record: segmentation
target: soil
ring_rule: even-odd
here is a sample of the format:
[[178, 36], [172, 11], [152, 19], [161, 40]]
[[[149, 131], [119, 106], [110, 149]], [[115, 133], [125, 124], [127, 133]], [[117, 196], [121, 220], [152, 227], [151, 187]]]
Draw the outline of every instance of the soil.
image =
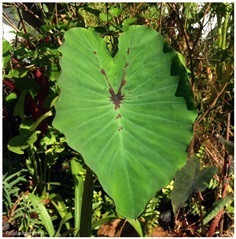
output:
[[[102, 237], [139, 237], [138, 233], [135, 230], [127, 221], [124, 225], [124, 223], [125, 221], [120, 219], [116, 219], [102, 225], [99, 229], [97, 233], [97, 236]], [[145, 236], [152, 237], [173, 237], [175, 236], [174, 233], [171, 233], [165, 230], [161, 227], [156, 227], [152, 232], [152, 234], [151, 235], [147, 235]]]

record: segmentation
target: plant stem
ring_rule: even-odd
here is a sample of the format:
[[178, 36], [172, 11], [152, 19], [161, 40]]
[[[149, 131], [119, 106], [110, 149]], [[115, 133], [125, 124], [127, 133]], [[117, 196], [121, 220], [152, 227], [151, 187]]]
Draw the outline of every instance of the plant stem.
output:
[[90, 168], [88, 166], [87, 168], [86, 175], [84, 185], [84, 189], [82, 203], [81, 216], [80, 233], [80, 237], [89, 237], [91, 236], [92, 224], [92, 210], [93, 190], [93, 174]]
[[81, 219], [81, 207], [82, 203], [83, 185], [83, 179], [80, 175], [72, 174], [73, 175], [74, 187], [74, 198], [75, 196], [74, 203], [74, 209], [75, 207], [74, 214], [74, 226], [76, 229], [74, 233], [74, 234], [76, 237], [80, 229]]
[[47, 112], [40, 116], [34, 123], [31, 127], [30, 130], [31, 132], [35, 132], [37, 128], [42, 121], [48, 117], [52, 116], [53, 115], [51, 110]]
[[28, 153], [28, 160], [30, 165], [29, 165], [28, 169], [31, 173], [32, 172], [33, 181], [40, 195], [42, 194], [42, 183], [39, 174], [38, 164], [37, 160], [35, 156], [34, 147], [33, 145], [29, 145], [31, 146], [27, 149]]
[[227, 31], [228, 19], [228, 15], [226, 11], [226, 13], [225, 20], [224, 20], [222, 28], [222, 36], [221, 45], [221, 49], [224, 50], [226, 49], [226, 40], [227, 36], [226, 38]]

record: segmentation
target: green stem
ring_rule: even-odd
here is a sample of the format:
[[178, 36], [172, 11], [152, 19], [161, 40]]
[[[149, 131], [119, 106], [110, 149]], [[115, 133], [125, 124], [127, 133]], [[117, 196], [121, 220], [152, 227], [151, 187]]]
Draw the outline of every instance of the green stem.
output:
[[32, 173], [33, 180], [37, 189], [40, 195], [42, 192], [42, 188], [41, 181], [39, 176], [38, 167], [37, 159], [36, 159], [34, 150], [33, 145], [29, 145], [31, 146], [28, 149], [28, 159], [30, 163], [31, 170], [30, 171], [33, 169], [33, 175]]
[[40, 194], [45, 195], [45, 180], [43, 174], [42, 167], [42, 163], [41, 159], [38, 154], [36, 154], [35, 150], [34, 153], [34, 161], [38, 163], [38, 169], [39, 167], [38, 172], [39, 182]]
[[218, 47], [221, 48], [222, 44], [222, 31], [221, 20], [217, 15], [217, 24], [218, 28], [217, 32], [218, 36]]
[[222, 38], [221, 45], [221, 49], [224, 50], [226, 49], [226, 40], [227, 36], [226, 38], [227, 30], [228, 20], [228, 16], [227, 12], [225, 18], [222, 28]]
[[42, 121], [48, 117], [49, 117], [53, 115], [51, 110], [47, 112], [40, 116], [34, 123], [31, 127], [30, 130], [31, 132], [35, 132], [38, 126]]
[[75, 210], [74, 211], [74, 226], [76, 230], [75, 230], [74, 234], [76, 237], [80, 229], [81, 219], [81, 207], [82, 203], [83, 185], [83, 178], [79, 175], [77, 175], [73, 174], [74, 188], [75, 197], [74, 206]]
[[81, 215], [80, 233], [80, 237], [89, 237], [91, 236], [92, 226], [92, 212], [93, 192], [93, 174], [89, 167], [87, 167], [86, 175], [84, 184], [84, 188], [82, 204]]

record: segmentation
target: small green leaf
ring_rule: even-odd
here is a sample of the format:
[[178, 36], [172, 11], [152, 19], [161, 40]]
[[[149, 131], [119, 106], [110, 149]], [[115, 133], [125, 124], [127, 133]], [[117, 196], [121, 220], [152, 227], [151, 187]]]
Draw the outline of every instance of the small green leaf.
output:
[[12, 50], [12, 47], [9, 42], [4, 39], [3, 38], [2, 47], [2, 67], [5, 68], [10, 61], [11, 59], [11, 55], [10, 51]]
[[112, 18], [110, 14], [102, 13], [101, 14], [100, 12], [99, 17], [102, 21], [107, 21], [111, 19]]
[[117, 17], [121, 15], [122, 11], [122, 9], [121, 8], [113, 7], [109, 9], [109, 13], [113, 16]]
[[15, 69], [12, 69], [12, 71], [11, 69], [7, 75], [4, 75], [5, 78], [19, 78], [20, 73], [19, 70]]
[[42, 25], [40, 28], [40, 30], [44, 33], [46, 33], [55, 28], [55, 25]]
[[60, 75], [60, 68], [57, 63], [52, 62], [50, 66], [51, 67], [49, 76], [51, 81], [57, 81]]
[[40, 132], [41, 131], [36, 131], [32, 134], [30, 133], [27, 135], [18, 135], [14, 137], [9, 141], [7, 146], [9, 150], [17, 154], [24, 154], [24, 150], [27, 148], [37, 140], [37, 136]]
[[29, 146], [24, 137], [19, 135], [17, 136], [16, 136], [9, 141], [8, 146], [7, 146], [9, 150], [17, 154], [24, 154], [24, 149], [28, 148]]
[[122, 23], [122, 30], [125, 31], [128, 29], [131, 24], [137, 21], [137, 18], [129, 18], [125, 19]]
[[24, 119], [20, 125], [19, 130], [20, 135], [25, 136], [27, 138], [31, 135], [30, 128], [33, 126], [31, 125], [35, 122], [31, 119], [25, 119], [25, 121]]
[[10, 51], [12, 50], [12, 46], [11, 45], [7, 40], [3, 39], [2, 42], [2, 54], [4, 55]]
[[45, 146], [49, 145], [52, 145], [56, 143], [57, 142], [56, 137], [56, 135], [51, 131], [47, 131], [46, 135], [42, 138], [40, 142], [42, 146], [43, 145]]
[[174, 212], [177, 212], [178, 209], [182, 207], [188, 198], [193, 194], [197, 192], [201, 192], [205, 190], [214, 174], [216, 173], [217, 169], [217, 168], [213, 166], [209, 167], [206, 168], [201, 171], [200, 170], [200, 159], [196, 157], [194, 157], [187, 161], [187, 162], [182, 168], [179, 172], [177, 172], [174, 183], [174, 187], [172, 192], [171, 195], [171, 199]]
[[7, 95], [5, 100], [7, 101], [5, 102], [10, 102], [16, 99], [17, 99], [17, 97], [16, 93], [9, 93], [11, 94]]
[[183, 55], [179, 52], [177, 52], [178, 57], [181, 63], [182, 63], [185, 68], [186, 66], [186, 61]]
[[48, 14], [49, 10], [46, 4], [42, 4], [43, 10], [44, 10], [46, 14], [47, 12]]

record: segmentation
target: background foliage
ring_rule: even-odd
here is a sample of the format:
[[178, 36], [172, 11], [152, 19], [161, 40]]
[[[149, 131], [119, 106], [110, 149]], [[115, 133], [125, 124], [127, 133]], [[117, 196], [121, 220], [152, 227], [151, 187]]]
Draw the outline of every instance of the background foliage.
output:
[[[233, 92], [234, 4], [230, 3], [67, 3], [3, 3], [3, 20], [15, 29], [17, 37], [10, 43], [3, 39], [3, 69], [3, 197], [4, 233], [14, 232], [35, 235], [58, 236], [72, 236], [77, 234], [76, 227], [80, 224], [76, 205], [82, 199], [78, 196], [82, 191], [78, 183], [85, 178], [85, 164], [78, 153], [69, 148], [64, 137], [51, 124], [55, 114], [54, 105], [59, 92], [57, 82], [60, 72], [58, 47], [62, 44], [65, 31], [73, 27], [84, 27], [93, 29], [102, 35], [113, 55], [117, 52], [117, 40], [120, 33], [124, 31], [131, 25], [147, 25], [161, 33], [176, 51], [182, 54], [186, 60], [185, 64], [189, 72], [191, 86], [195, 96], [195, 104], [198, 110], [198, 117], [194, 125], [194, 138], [189, 147], [189, 158], [195, 154], [200, 160], [202, 169], [212, 165], [217, 166], [217, 172], [204, 191], [193, 194], [179, 211], [174, 220], [167, 217], [171, 209], [170, 198], [172, 185], [162, 190], [149, 202], [144, 213], [139, 218], [145, 235], [153, 235], [153, 229], [160, 225], [179, 236], [220, 235], [232, 235], [233, 217], [233, 200], [219, 208], [210, 220], [202, 222], [204, 214], [217, 202], [234, 191], [233, 184], [234, 180], [231, 145], [229, 141], [234, 141], [234, 96]], [[92, 235], [96, 235], [100, 225], [117, 217], [113, 202], [105, 193], [95, 177], [94, 181]], [[218, 212], [222, 218], [220, 222], [216, 220]], [[72, 169], [76, 167], [76, 172]]]

